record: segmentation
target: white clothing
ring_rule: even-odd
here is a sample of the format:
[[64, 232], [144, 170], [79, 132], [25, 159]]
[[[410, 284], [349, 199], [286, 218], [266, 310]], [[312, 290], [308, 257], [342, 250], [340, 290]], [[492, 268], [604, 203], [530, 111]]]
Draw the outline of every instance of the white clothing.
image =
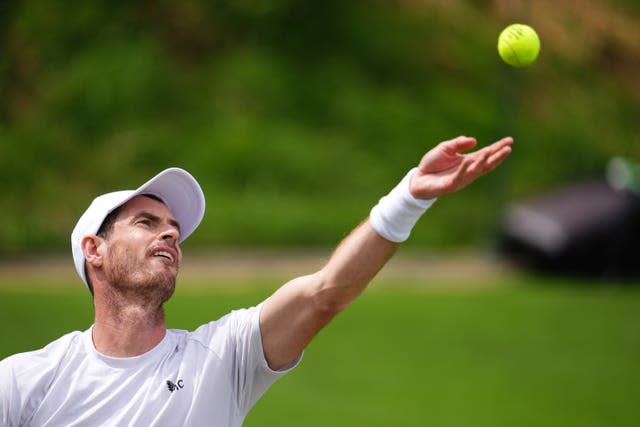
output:
[[40, 350], [14, 355], [0, 362], [0, 425], [8, 427], [26, 426], [41, 427], [65, 426], [240, 426], [249, 410], [273, 383], [297, 364], [299, 358], [286, 368], [277, 372], [270, 369], [264, 357], [259, 325], [260, 306], [232, 312], [220, 319], [204, 325], [192, 332], [169, 329], [161, 342], [147, 353], [132, 358], [115, 358], [102, 355], [95, 349], [92, 339], [92, 330], [69, 333]]

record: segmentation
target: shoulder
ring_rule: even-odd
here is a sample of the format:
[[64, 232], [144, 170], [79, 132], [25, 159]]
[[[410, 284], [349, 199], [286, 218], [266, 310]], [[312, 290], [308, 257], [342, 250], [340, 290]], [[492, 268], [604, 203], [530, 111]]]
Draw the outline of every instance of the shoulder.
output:
[[58, 364], [73, 347], [81, 343], [82, 332], [74, 331], [59, 338], [40, 349], [16, 354], [8, 357], [0, 362], [0, 371], [4, 374], [11, 374], [22, 377], [28, 377], [47, 371], [52, 367]]
[[[63, 336], [38, 350], [21, 353], [10, 356], [0, 362], [0, 377], [4, 381], [0, 389], [0, 412], [3, 412], [5, 417], [17, 417], [22, 420], [37, 407], [39, 402], [45, 395], [61, 366], [71, 353], [75, 352], [74, 348], [81, 344], [82, 332], [73, 332]], [[5, 419], [8, 425], [12, 425]]]
[[238, 334], [242, 334], [244, 330], [249, 329], [253, 326], [258, 326], [259, 314], [262, 304], [255, 307], [234, 310], [217, 320], [204, 324], [191, 333], [192, 338], [209, 340], [216, 337], [229, 336], [233, 336]]
[[178, 346], [184, 346], [195, 345], [215, 352], [219, 354], [223, 353], [228, 349], [229, 345], [250, 336], [257, 331], [259, 334], [259, 315], [262, 304], [254, 307], [234, 310], [220, 318], [202, 325], [192, 331], [187, 331], [174, 329], [168, 330], [178, 342]]

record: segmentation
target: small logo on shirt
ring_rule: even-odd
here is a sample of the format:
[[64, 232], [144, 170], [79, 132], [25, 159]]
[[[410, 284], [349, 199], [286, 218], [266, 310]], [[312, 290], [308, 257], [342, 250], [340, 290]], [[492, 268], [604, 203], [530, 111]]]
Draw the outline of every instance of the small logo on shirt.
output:
[[184, 383], [182, 379], [179, 379], [176, 383], [173, 382], [169, 380], [166, 381], [166, 383], [168, 390], [172, 393], [175, 391], [182, 389], [184, 387]]

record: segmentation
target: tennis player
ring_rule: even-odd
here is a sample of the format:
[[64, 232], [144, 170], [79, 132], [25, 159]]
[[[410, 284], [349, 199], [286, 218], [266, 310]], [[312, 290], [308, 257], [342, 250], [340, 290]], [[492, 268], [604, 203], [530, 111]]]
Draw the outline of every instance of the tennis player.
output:
[[369, 217], [347, 236], [320, 271], [291, 280], [255, 307], [237, 310], [192, 331], [166, 329], [163, 305], [173, 294], [182, 257], [180, 245], [198, 226], [205, 212], [205, 199], [199, 184], [188, 172], [174, 167], [163, 171], [137, 189], [108, 193], [97, 197], [79, 219], [71, 235], [72, 252], [76, 271], [93, 296], [95, 320], [86, 331], [69, 333], [37, 351], [13, 355], [0, 362], [0, 425], [8, 427], [21, 426], [47, 427], [54, 426], [240, 426], [249, 410], [273, 383], [297, 365], [304, 350], [316, 334], [357, 297], [410, 233], [417, 220], [439, 197], [459, 190], [496, 167], [511, 153], [512, 138], [504, 138], [474, 152], [476, 139], [462, 136], [436, 145], [371, 211]]

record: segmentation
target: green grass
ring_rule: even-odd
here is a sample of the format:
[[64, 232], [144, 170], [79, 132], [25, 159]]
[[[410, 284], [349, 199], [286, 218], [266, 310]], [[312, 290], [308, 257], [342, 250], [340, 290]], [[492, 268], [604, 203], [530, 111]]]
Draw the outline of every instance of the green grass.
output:
[[[246, 426], [373, 426], [637, 426], [640, 422], [637, 404], [640, 391], [640, 288], [611, 285], [594, 286], [560, 282], [546, 283], [520, 277], [500, 287], [469, 289], [450, 288], [422, 289], [410, 283], [377, 283], [318, 336], [307, 350], [300, 366], [273, 386], [246, 419]], [[87, 329], [93, 315], [88, 297], [81, 291], [44, 289], [22, 284], [21, 288], [0, 288], [0, 356], [36, 348], [72, 329]], [[236, 308], [257, 303], [270, 293], [262, 284], [245, 284], [231, 291], [196, 288], [183, 289], [166, 307], [169, 327], [191, 328]]]

